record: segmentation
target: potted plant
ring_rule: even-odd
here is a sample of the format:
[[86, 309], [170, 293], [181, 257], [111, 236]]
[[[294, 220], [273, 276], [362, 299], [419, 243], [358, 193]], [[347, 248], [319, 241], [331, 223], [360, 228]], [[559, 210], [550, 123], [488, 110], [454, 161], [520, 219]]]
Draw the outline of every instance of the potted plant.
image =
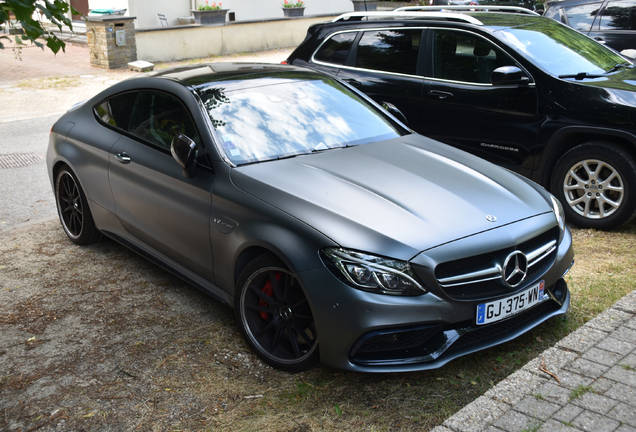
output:
[[352, 0], [354, 11], [376, 11], [379, 1], [371, 0]]
[[198, 9], [190, 11], [194, 17], [195, 23], [202, 25], [223, 24], [225, 23], [225, 19], [228, 9], [222, 9], [222, 3], [212, 3], [212, 5], [209, 5], [208, 0], [206, 0], [204, 5], [199, 5]]
[[283, 12], [285, 17], [299, 17], [304, 15], [304, 11], [305, 7], [303, 0], [295, 1], [284, 0], [282, 6]]

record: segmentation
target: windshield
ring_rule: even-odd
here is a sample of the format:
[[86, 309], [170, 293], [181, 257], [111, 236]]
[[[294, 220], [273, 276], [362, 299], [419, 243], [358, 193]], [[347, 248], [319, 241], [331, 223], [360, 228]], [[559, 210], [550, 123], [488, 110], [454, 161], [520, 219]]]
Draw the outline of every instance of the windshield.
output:
[[227, 91], [223, 88], [223, 84], [199, 91], [212, 122], [221, 141], [221, 149], [230, 161], [236, 165], [270, 160], [399, 137], [403, 132], [360, 97], [335, 81], [330, 79], [318, 80], [281, 80], [271, 79], [265, 84], [262, 80], [254, 87]]
[[515, 48], [539, 67], [551, 75], [560, 76], [571, 74], [602, 74], [612, 70], [619, 64], [626, 63], [626, 60], [615, 52], [578, 32], [558, 23], [553, 20], [543, 19], [523, 26], [501, 29], [494, 33], [508, 44]]

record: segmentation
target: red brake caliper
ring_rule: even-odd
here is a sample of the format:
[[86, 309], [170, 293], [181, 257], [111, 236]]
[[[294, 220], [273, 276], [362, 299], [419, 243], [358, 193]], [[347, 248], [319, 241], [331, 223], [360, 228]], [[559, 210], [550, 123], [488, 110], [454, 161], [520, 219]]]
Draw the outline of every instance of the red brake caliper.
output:
[[[269, 278], [265, 283], [261, 291], [269, 297], [273, 297], [274, 293], [271, 281]], [[259, 313], [262, 318], [268, 322], [270, 314], [263, 311]], [[263, 299], [259, 299], [259, 306], [263, 307], [267, 307], [268, 305]], [[275, 274], [275, 278], [278, 283], [282, 275], [281, 271]]]

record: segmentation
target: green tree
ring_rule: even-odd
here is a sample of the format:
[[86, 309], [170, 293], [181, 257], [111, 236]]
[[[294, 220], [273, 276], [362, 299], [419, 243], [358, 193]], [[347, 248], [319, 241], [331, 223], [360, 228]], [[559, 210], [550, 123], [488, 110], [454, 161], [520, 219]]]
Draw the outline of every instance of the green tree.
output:
[[[68, 26], [72, 31], [72, 21], [68, 16], [69, 9], [75, 16], [80, 14], [65, 0], [0, 0], [0, 24], [10, 25], [9, 14], [12, 13], [21, 25], [24, 31], [24, 35], [16, 36], [16, 42], [22, 45], [25, 41], [29, 41], [41, 48], [45, 46], [37, 40], [41, 38], [45, 41], [47, 47], [56, 54], [60, 49], [65, 50], [65, 43], [52, 33], [44, 28], [42, 20], [44, 17], [62, 31], [63, 26]], [[10, 39], [5, 36], [0, 36], [0, 49], [4, 49], [2, 39]]]

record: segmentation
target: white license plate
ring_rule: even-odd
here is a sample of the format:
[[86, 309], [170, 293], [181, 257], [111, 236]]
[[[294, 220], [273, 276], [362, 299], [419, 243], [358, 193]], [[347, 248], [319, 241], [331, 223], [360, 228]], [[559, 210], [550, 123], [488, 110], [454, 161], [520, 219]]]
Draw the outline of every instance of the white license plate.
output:
[[487, 303], [481, 304], [477, 306], [477, 325], [481, 325], [499, 321], [529, 308], [537, 304], [542, 298], [544, 294], [545, 282], [541, 281], [527, 289], [510, 297]]

